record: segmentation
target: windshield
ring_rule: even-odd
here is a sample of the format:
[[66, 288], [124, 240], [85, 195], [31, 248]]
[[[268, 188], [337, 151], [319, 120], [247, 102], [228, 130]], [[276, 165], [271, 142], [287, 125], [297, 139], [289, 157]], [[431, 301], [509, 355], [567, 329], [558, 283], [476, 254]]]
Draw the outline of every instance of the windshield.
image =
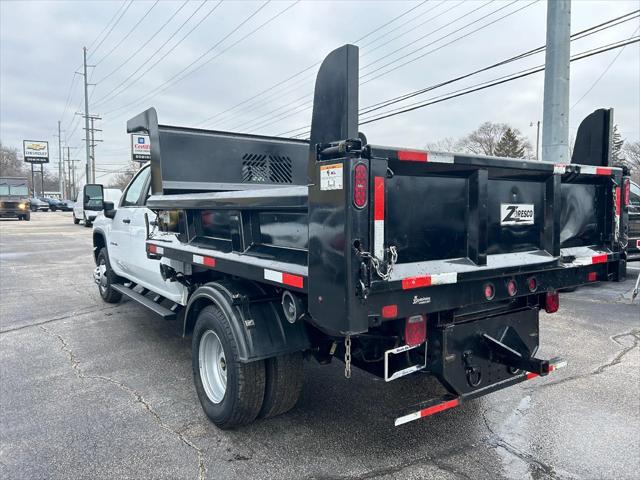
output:
[[7, 195], [24, 196], [28, 196], [28, 190], [26, 185], [12, 185], [2, 184], [0, 187], [0, 195]]

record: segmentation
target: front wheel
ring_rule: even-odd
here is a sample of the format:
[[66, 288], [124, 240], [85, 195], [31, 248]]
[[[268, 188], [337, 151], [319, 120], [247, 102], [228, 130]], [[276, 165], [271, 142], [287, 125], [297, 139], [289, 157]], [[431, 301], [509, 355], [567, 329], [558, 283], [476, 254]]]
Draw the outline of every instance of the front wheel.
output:
[[251, 422], [256, 419], [261, 409], [265, 391], [265, 366], [263, 360], [242, 364], [239, 359], [238, 347], [232, 332], [230, 324], [224, 313], [217, 306], [211, 305], [204, 308], [199, 314], [193, 331], [192, 348], [192, 366], [196, 391], [204, 411], [211, 421], [220, 428], [227, 429]]
[[111, 287], [115, 282], [116, 276], [110, 266], [107, 250], [104, 246], [98, 254], [97, 265], [94, 276], [99, 289], [99, 292], [103, 300], [108, 303], [117, 303], [122, 299], [122, 294]]
[[80, 223], [80, 220], [74, 216], [76, 215], [74, 214], [72, 214], [73, 218], [73, 223], [77, 225], [78, 224]]
[[84, 226], [87, 227], [87, 228], [92, 226], [91, 220], [90, 222], [86, 216], [87, 215], [83, 215], [84, 221]]

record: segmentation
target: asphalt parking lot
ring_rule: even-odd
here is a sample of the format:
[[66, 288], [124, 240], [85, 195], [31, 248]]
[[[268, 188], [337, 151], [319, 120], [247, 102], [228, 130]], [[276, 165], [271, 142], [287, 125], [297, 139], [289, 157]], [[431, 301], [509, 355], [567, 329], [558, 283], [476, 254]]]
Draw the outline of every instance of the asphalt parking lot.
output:
[[530, 381], [482, 398], [436, 416], [395, 428], [392, 423], [402, 407], [431, 396], [438, 386], [425, 375], [417, 381], [400, 380], [386, 384], [356, 369], [350, 382], [344, 378], [342, 363], [322, 367], [307, 361], [305, 387], [298, 406], [288, 414], [233, 431], [219, 431], [202, 413], [192, 382], [189, 339], [180, 338], [181, 325], [160, 320], [130, 301], [112, 306], [102, 302], [92, 281], [91, 230], [72, 223], [71, 213], [33, 213], [31, 222], [0, 221], [0, 478], [173, 478], [214, 479], [293, 478], [324, 479], [414, 478], [623, 479], [640, 478], [640, 305], [629, 300], [638, 269], [630, 270], [627, 282], [585, 287], [562, 296], [560, 312], [541, 318], [541, 357], [565, 356], [570, 365], [551, 377]]

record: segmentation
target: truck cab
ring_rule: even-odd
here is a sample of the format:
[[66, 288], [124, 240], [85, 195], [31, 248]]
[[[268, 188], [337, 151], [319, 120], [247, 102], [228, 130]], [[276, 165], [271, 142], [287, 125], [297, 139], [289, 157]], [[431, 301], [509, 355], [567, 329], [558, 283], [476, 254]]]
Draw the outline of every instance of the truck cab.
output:
[[30, 221], [30, 209], [28, 183], [26, 178], [12, 177], [0, 177], [0, 218], [15, 218], [26, 221]]

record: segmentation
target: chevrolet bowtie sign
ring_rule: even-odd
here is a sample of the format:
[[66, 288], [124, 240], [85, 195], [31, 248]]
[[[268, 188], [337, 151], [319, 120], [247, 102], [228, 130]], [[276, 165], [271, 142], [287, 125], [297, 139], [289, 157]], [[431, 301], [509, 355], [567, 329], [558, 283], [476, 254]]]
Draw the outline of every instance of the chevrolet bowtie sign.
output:
[[43, 141], [23, 140], [23, 149], [24, 161], [30, 163], [48, 163], [49, 161], [48, 141]]
[[150, 160], [151, 155], [150, 150], [150, 138], [148, 135], [136, 134], [131, 135], [132, 144], [132, 160], [142, 162]]

